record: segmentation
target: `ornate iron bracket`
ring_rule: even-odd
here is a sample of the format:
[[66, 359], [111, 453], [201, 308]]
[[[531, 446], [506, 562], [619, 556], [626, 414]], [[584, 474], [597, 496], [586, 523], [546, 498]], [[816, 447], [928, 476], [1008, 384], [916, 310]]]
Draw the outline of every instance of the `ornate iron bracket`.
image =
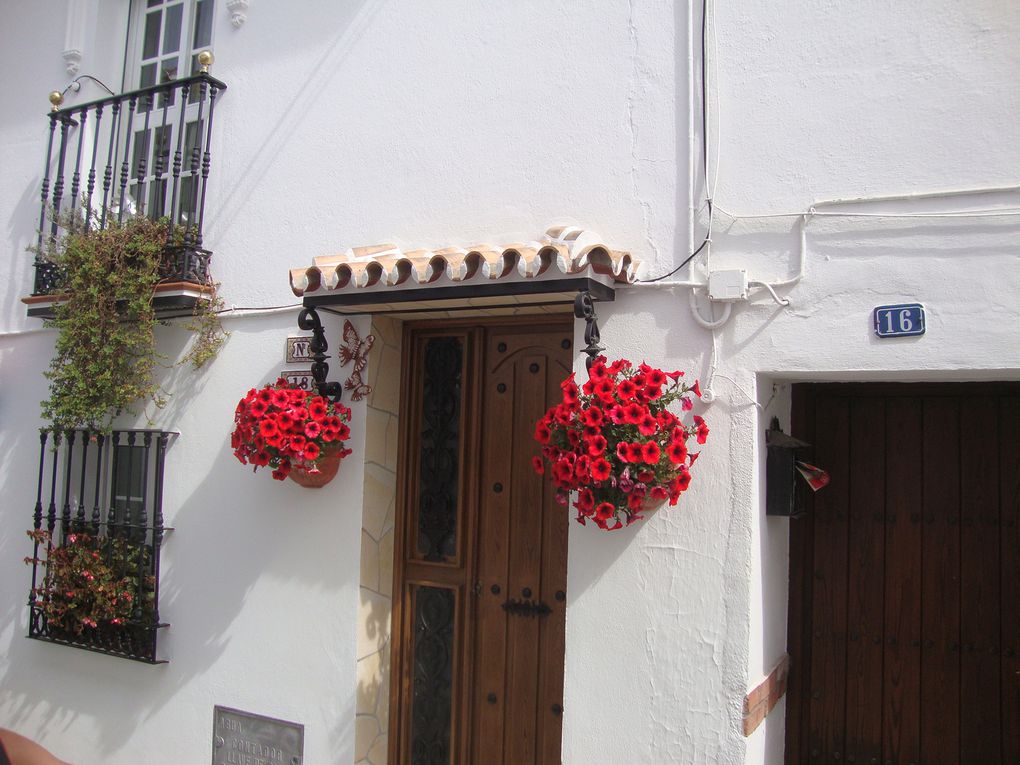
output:
[[311, 331], [313, 335], [310, 345], [313, 361], [311, 367], [312, 374], [318, 394], [339, 404], [343, 389], [341, 383], [335, 381], [327, 382], [326, 378], [329, 368], [327, 361], [327, 356], [328, 345], [325, 338], [325, 333], [315, 308], [309, 307], [303, 309], [299, 315], [298, 320], [298, 327], [305, 331]]
[[584, 336], [586, 347], [583, 352], [589, 356], [586, 360], [586, 368], [589, 372], [594, 360], [606, 349], [599, 345], [600, 335], [594, 301], [589, 291], [579, 291], [575, 298], [574, 305], [574, 317], [586, 320], [586, 327]]
[[512, 615], [518, 615], [528, 617], [541, 617], [546, 616], [553, 611], [546, 603], [529, 599], [520, 600], [514, 599], [509, 599], [501, 605], [503, 610]]

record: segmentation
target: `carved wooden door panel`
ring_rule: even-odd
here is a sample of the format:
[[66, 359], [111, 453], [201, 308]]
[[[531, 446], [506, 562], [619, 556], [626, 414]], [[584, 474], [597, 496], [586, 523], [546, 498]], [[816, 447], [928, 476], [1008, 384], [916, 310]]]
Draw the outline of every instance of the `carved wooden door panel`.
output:
[[537, 452], [532, 436], [535, 421], [559, 398], [559, 384], [571, 369], [571, 322], [562, 319], [526, 322], [421, 326], [407, 332], [400, 503], [402, 515], [395, 554], [391, 763], [557, 764], [560, 760], [568, 513], [555, 503], [548, 482], [533, 472], [531, 459]]

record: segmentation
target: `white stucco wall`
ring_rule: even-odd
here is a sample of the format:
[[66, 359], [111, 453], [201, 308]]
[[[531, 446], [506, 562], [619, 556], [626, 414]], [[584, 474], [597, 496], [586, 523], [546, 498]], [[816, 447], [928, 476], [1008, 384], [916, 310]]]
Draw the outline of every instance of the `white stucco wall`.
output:
[[[222, 2], [216, 12], [214, 73], [230, 86], [217, 108], [205, 236], [229, 306], [291, 305], [285, 270], [342, 247], [382, 242], [421, 247], [530, 239], [566, 216], [664, 272], [701, 241], [704, 214], [691, 231], [690, 210], [701, 207], [700, 132], [692, 129], [690, 51], [697, 48], [701, 16], [662, 0], [602, 3], [316, 2], [252, 2], [245, 26], [234, 30]], [[38, 412], [53, 335], [34, 331], [18, 299], [31, 289], [30, 255], [44, 152], [46, 93], [64, 84], [62, 2], [5, 6], [0, 57], [0, 86], [0, 284], [0, 457], [8, 468], [0, 476], [0, 723], [36, 736], [80, 763], [189, 762], [208, 758], [214, 703], [304, 722], [307, 763], [353, 762], [357, 599], [362, 469], [356, 456], [321, 494], [247, 474], [230, 456], [227, 440], [234, 403], [249, 387], [275, 377], [294, 313], [228, 318], [231, 340], [207, 373], [173, 376], [174, 401], [157, 422], [182, 434], [168, 456], [167, 518], [176, 529], [165, 546], [163, 613], [173, 624], [162, 644], [172, 663], [154, 668], [26, 640], [24, 537], [34, 499]], [[740, 735], [741, 700], [785, 651], [787, 521], [763, 517], [761, 434], [773, 410], [788, 424], [788, 382], [806, 379], [1017, 379], [1018, 219], [814, 218], [807, 224], [807, 272], [784, 310], [760, 292], [717, 333], [716, 403], [703, 408], [713, 430], [690, 491], [676, 508], [614, 535], [571, 526], [563, 760], [575, 763], [780, 763], [783, 744], [783, 704], [749, 740]], [[719, 167], [711, 267], [745, 268], [757, 279], [781, 279], [797, 271], [797, 219], [726, 217], [806, 211], [815, 200], [1016, 184], [1019, 159], [1020, 6], [1007, 1], [822, 4], [804, 0], [783, 7], [719, 2], [715, 8], [713, 151]], [[686, 288], [635, 287], [598, 309], [609, 352], [709, 377], [713, 336], [690, 319]], [[97, 0], [89, 6], [82, 71], [119, 82], [122, 4]], [[878, 342], [868, 329], [872, 306], [910, 299], [926, 303], [930, 326], [921, 339]], [[1003, 194], [864, 206], [869, 211], [1020, 207], [1018, 194]], [[759, 413], [740, 390], [765, 403], [780, 382], [769, 412]], [[179, 337], [163, 330], [163, 348], [179, 349]]]

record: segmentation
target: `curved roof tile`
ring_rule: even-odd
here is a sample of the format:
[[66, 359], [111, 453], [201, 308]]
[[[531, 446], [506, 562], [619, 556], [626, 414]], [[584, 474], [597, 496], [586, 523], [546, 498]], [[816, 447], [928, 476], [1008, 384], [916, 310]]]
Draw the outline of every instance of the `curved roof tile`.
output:
[[402, 251], [396, 245], [384, 244], [348, 249], [345, 253], [315, 257], [311, 267], [290, 269], [290, 281], [293, 292], [299, 297], [318, 291], [354, 290], [376, 286], [395, 287], [409, 282], [424, 286], [444, 281], [459, 283], [474, 280], [500, 280], [516, 272], [526, 279], [547, 274], [575, 275], [589, 270], [620, 283], [634, 283], [639, 262], [627, 252], [610, 249], [592, 232], [573, 227], [560, 226], [549, 228], [541, 241], [514, 243], [495, 246], [485, 244], [467, 248], [452, 246], [434, 250], [424, 249]]

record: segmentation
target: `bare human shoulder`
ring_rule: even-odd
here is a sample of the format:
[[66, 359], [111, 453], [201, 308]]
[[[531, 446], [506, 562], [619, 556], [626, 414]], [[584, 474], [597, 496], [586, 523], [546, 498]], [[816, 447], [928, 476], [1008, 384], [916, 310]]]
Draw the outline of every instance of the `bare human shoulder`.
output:
[[11, 765], [72, 765], [67, 762], [56, 757], [43, 747], [26, 737], [4, 728], [0, 728], [0, 742], [5, 750]]

